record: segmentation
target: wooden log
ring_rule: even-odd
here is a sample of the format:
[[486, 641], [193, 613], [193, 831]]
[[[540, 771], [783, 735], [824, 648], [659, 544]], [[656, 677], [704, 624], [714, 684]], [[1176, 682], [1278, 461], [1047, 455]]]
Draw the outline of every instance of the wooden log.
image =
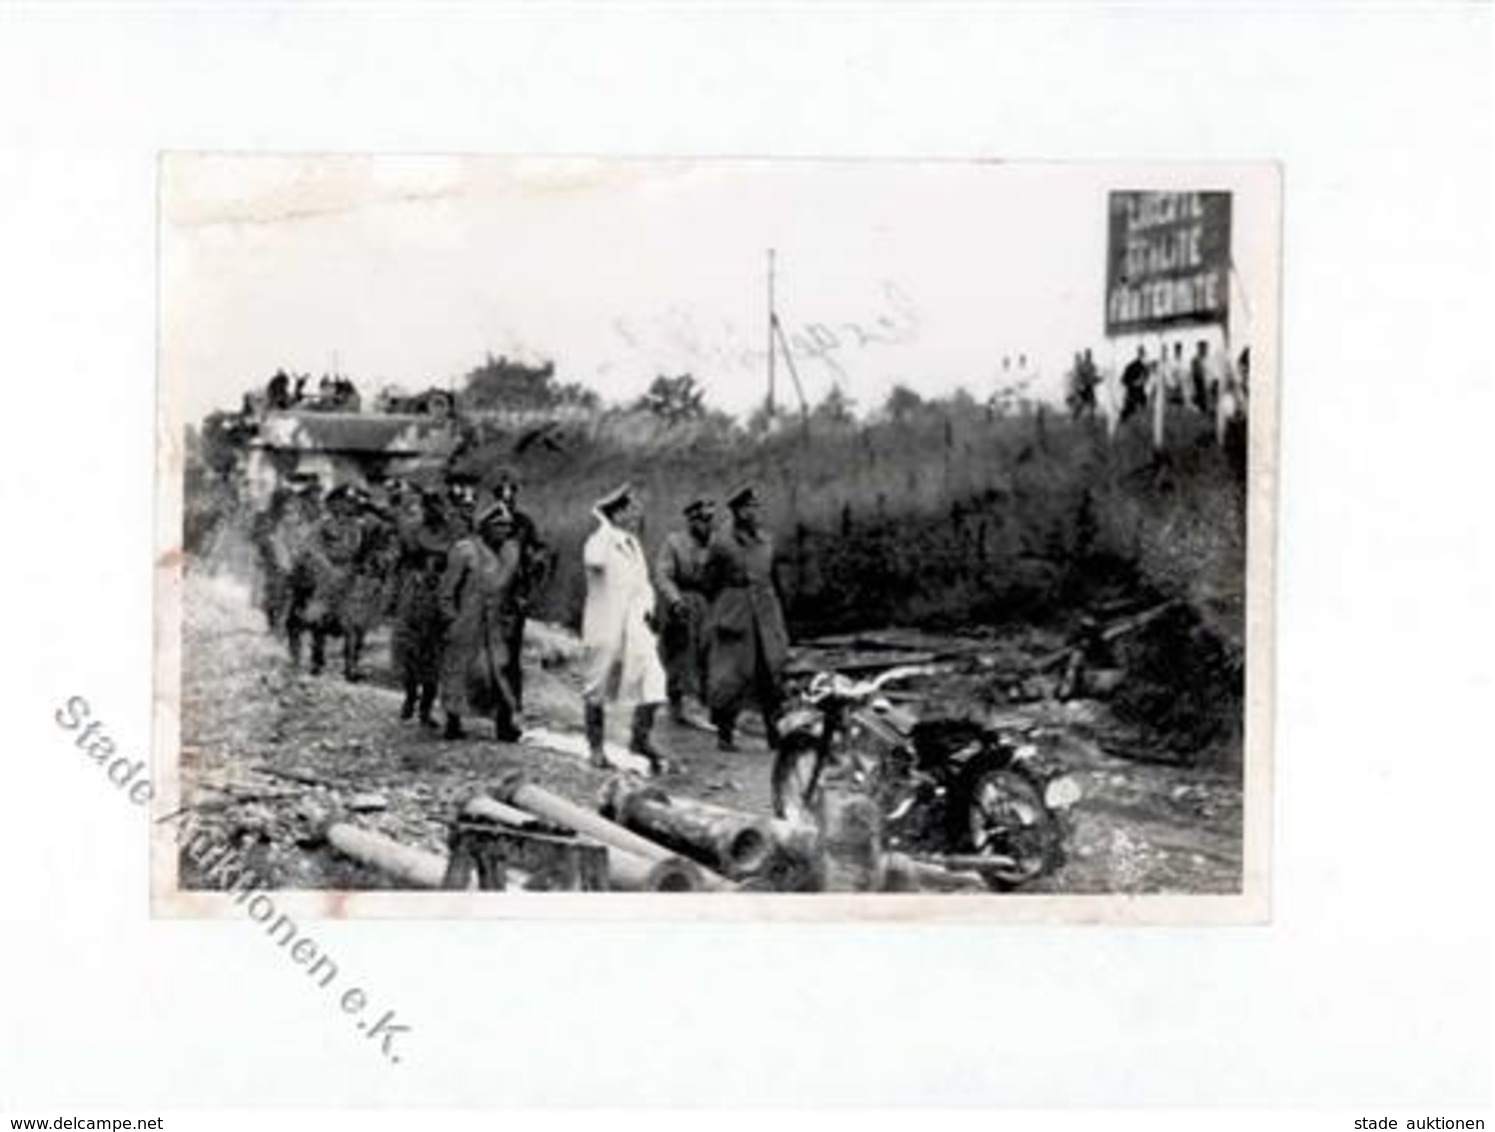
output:
[[699, 892], [705, 885], [702, 869], [694, 862], [677, 855], [657, 861], [611, 846], [606, 846], [609, 884], [614, 889], [622, 891], [665, 892]]
[[935, 663], [943, 658], [936, 652], [888, 649], [876, 651], [847, 649], [816, 653], [803, 653], [792, 660], [784, 669], [788, 675], [801, 675], [830, 670], [849, 675], [873, 673], [907, 665], [923, 665]]
[[1104, 641], [1110, 642], [1144, 627], [1163, 616], [1179, 604], [1176, 600], [1169, 600], [1141, 612], [1109, 624], [1099, 632]]
[[768, 821], [745, 813], [684, 798], [672, 798], [656, 788], [615, 777], [605, 788], [601, 808], [603, 814], [636, 832], [736, 879], [754, 874], [764, 866], [774, 849], [774, 833]]
[[230, 789], [215, 786], [199, 786], [197, 790], [205, 790], [219, 793], [221, 797], [211, 798], [201, 798], [195, 793], [181, 807], [181, 811], [206, 811], [228, 809], [255, 802], [278, 801], [299, 797], [303, 791], [295, 790], [275, 790], [261, 791]]
[[335, 823], [327, 829], [327, 842], [343, 855], [372, 870], [412, 888], [439, 889], [445, 886], [449, 862], [442, 855], [408, 846], [384, 835], [347, 823]]
[[[695, 863], [679, 856], [656, 860], [604, 844], [609, 888], [623, 891], [700, 891], [704, 886], [701, 870]], [[557, 826], [532, 814], [486, 796], [478, 796], [469, 800], [463, 809], [464, 816], [494, 822], [518, 831], [533, 833], [554, 831]]]
[[348, 785], [321, 776], [298, 770], [274, 768], [261, 764], [255, 764], [249, 768], [253, 772], [310, 786], [318, 786], [337, 791], [349, 789]]
[[552, 830], [556, 827], [537, 816], [485, 795], [478, 795], [470, 799], [463, 808], [463, 815], [508, 826], [515, 829], [533, 831]]
[[[677, 855], [667, 848], [520, 777], [512, 777], [502, 781], [494, 790], [502, 802], [530, 811], [575, 831], [586, 835], [607, 846], [635, 854], [657, 863], [672, 859]], [[706, 890], [727, 891], [735, 887], [730, 881], [712, 871], [701, 869], [702, 885]]]

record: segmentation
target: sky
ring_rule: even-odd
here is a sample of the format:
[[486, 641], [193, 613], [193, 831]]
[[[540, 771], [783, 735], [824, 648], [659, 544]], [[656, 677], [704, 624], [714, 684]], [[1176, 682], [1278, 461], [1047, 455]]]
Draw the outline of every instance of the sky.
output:
[[[1119, 187], [1234, 191], [1232, 241], [1237, 273], [1231, 328], [1237, 347], [1249, 341], [1254, 315], [1275, 300], [1277, 176], [1271, 165], [1021, 164], [971, 161], [655, 160], [172, 154], [162, 161], [162, 370], [188, 421], [216, 408], [231, 408], [275, 371], [342, 371], [367, 394], [389, 384], [412, 390], [454, 384], [489, 353], [529, 361], [554, 360], [561, 380], [584, 382], [615, 402], [636, 397], [657, 374], [694, 373], [712, 406], [745, 415], [767, 392], [767, 251], [774, 248], [776, 304], [807, 399], [814, 404], [838, 383], [861, 409], [874, 408], [899, 382], [928, 397], [964, 388], [983, 399], [1003, 385], [1003, 359], [1029, 356], [1037, 397], [1057, 397], [1073, 351], [1089, 346], [1103, 362], [1129, 343], [1106, 343], [1103, 330], [1108, 191]], [[778, 361], [779, 396], [794, 397], [786, 366]]]

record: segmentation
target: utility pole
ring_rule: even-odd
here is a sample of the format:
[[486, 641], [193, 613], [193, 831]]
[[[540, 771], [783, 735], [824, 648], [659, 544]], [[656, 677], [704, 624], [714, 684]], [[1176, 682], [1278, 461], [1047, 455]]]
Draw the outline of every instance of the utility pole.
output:
[[767, 254], [767, 285], [768, 307], [767, 334], [767, 395], [766, 406], [768, 416], [771, 420], [776, 411], [775, 400], [775, 362], [777, 327], [777, 318], [775, 304], [775, 250], [769, 247]]
[[775, 294], [775, 253], [773, 249], [768, 250], [768, 285], [769, 307], [768, 330], [768, 396], [766, 404], [768, 416], [771, 422], [776, 414], [775, 350], [782, 350], [800, 405], [803, 422], [808, 426], [809, 409], [803, 386], [794, 363], [792, 350], [777, 314]]

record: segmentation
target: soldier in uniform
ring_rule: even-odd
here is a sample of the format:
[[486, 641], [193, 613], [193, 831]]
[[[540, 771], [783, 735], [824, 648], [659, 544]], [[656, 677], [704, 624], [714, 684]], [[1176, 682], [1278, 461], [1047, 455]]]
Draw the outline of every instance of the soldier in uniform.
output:
[[525, 628], [532, 605], [550, 572], [551, 556], [532, 518], [518, 507], [518, 482], [512, 473], [506, 471], [500, 474], [495, 490], [497, 499], [508, 507], [512, 517], [511, 538], [518, 544], [519, 562], [515, 581], [509, 592], [508, 605], [504, 615], [506, 660], [503, 672], [511, 693], [515, 713], [523, 708], [523, 648]]
[[360, 662], [367, 634], [383, 620], [391, 604], [394, 571], [398, 560], [399, 548], [391, 511], [366, 493], [356, 492], [353, 498], [359, 513], [360, 539], [352, 564], [353, 575], [347, 600], [342, 611], [342, 626], [345, 648], [345, 675], [352, 683], [362, 679]]
[[455, 536], [443, 496], [436, 491], [407, 494], [398, 522], [399, 561], [397, 569], [392, 654], [405, 696], [399, 718], [408, 720], [418, 716], [421, 724], [434, 728], [432, 712], [440, 679], [444, 628], [439, 599], [440, 583]]
[[448, 472], [446, 478], [448, 501], [448, 515], [451, 522], [464, 534], [475, 533], [475, 520], [477, 508], [477, 478], [469, 473], [461, 472]]
[[274, 536], [277, 546], [277, 556], [288, 564], [285, 619], [284, 623], [291, 660], [294, 667], [301, 666], [303, 633], [310, 628], [308, 613], [316, 583], [310, 550], [312, 538], [323, 517], [323, 503], [320, 489], [314, 478], [303, 478], [297, 482], [292, 502]]
[[444, 623], [448, 626], [440, 686], [441, 700], [446, 715], [445, 738], [454, 739], [464, 737], [463, 718], [486, 702], [493, 710], [498, 740], [512, 743], [520, 736], [514, 721], [514, 701], [504, 675], [507, 656], [503, 621], [519, 566], [519, 546], [512, 536], [512, 512], [501, 500], [484, 507], [475, 517], [477, 533], [459, 538], [452, 547], [440, 586], [439, 604]]
[[708, 702], [721, 751], [735, 751], [734, 727], [742, 707], [753, 700], [762, 715], [770, 748], [778, 749], [777, 716], [783, 700], [782, 676], [788, 655], [788, 637], [775, 572], [775, 548], [772, 536], [759, 527], [759, 501], [755, 487], [738, 489], [727, 501], [731, 520], [711, 539], [703, 571], [704, 591], [710, 602], [709, 621]]
[[304, 611], [304, 621], [312, 633], [311, 673], [319, 674], [325, 666], [326, 639], [331, 636], [344, 635], [344, 674], [354, 679], [353, 643], [344, 631], [353, 587], [355, 563], [364, 537], [357, 496], [351, 487], [345, 485], [333, 489], [326, 498], [327, 513], [315, 526], [306, 542], [305, 551], [312, 581], [312, 590]]
[[665, 605], [661, 641], [671, 718], [677, 723], [685, 723], [684, 698], [688, 693], [704, 703], [706, 687], [706, 638], [704, 630], [706, 602], [703, 590], [705, 562], [715, 523], [715, 509], [710, 499], [694, 499], [684, 510], [685, 529], [668, 533], [657, 555], [655, 577], [657, 590]]
[[250, 538], [260, 565], [259, 584], [259, 603], [266, 618], [267, 627], [272, 634], [283, 628], [288, 604], [290, 563], [285, 554], [280, 529], [286, 520], [292, 493], [287, 487], [276, 487], [265, 509], [255, 514], [251, 524]]

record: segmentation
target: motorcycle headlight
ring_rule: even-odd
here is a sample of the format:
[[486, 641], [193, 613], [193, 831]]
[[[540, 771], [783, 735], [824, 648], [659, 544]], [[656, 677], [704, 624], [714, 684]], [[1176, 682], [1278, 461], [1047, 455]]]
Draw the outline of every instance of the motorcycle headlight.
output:
[[1052, 809], [1067, 809], [1079, 802], [1082, 796], [1082, 791], [1077, 780], [1069, 775], [1060, 775], [1050, 780], [1045, 787], [1044, 798], [1046, 805]]

